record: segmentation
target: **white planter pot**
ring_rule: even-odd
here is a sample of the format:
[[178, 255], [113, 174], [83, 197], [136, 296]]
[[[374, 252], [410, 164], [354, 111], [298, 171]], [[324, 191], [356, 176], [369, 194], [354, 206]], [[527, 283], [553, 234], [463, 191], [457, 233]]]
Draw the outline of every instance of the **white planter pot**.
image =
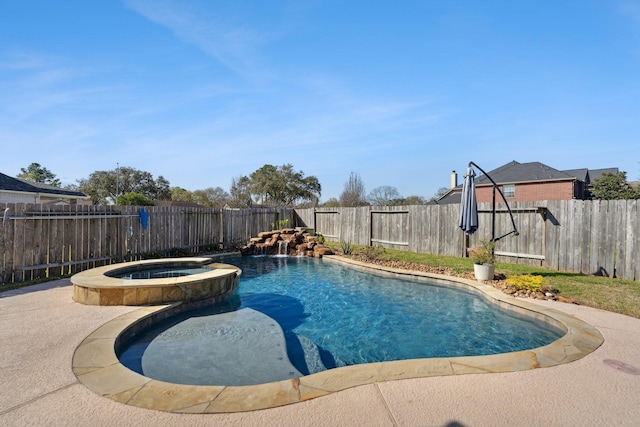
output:
[[493, 280], [494, 276], [494, 271], [495, 267], [494, 264], [474, 264], [474, 272], [476, 280], [480, 281], [484, 281]]

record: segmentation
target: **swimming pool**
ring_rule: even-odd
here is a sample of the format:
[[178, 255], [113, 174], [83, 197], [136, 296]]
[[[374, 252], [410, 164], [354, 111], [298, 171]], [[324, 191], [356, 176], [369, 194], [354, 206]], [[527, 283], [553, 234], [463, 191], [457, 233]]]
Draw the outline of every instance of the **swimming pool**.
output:
[[445, 286], [363, 272], [337, 264], [304, 257], [237, 257], [224, 259], [225, 263], [236, 265], [243, 270], [237, 294], [227, 301], [179, 314], [141, 330], [123, 342], [116, 350], [122, 364], [145, 376], [173, 383], [207, 385], [241, 385], [258, 384], [299, 377], [338, 367], [396, 360], [487, 355], [513, 352], [545, 346], [565, 334], [564, 330], [501, 308], [480, 293], [460, 287]]

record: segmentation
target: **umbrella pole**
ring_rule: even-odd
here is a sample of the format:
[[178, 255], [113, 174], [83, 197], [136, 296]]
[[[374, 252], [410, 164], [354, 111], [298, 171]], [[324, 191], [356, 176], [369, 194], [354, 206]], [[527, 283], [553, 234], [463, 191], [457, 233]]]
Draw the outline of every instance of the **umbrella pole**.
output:
[[[468, 166], [475, 166], [479, 170], [492, 182], [493, 186], [492, 226], [492, 243], [511, 234], [518, 236], [519, 234], [509, 205], [501, 190], [499, 188], [497, 184], [482, 168], [472, 161], [470, 161]], [[495, 224], [496, 204], [495, 200], [496, 194], [496, 190], [498, 191], [503, 201], [504, 201], [511, 219], [513, 230], [510, 232], [496, 239], [495, 236]]]
[[491, 242], [495, 242], [495, 231], [496, 211], [496, 186], [494, 183], [492, 194], [492, 237]]

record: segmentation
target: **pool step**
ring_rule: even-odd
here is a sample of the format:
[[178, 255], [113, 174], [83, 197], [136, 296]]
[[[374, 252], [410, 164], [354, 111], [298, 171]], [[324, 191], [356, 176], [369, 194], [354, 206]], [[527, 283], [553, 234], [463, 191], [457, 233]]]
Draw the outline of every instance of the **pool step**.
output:
[[296, 335], [299, 341], [303, 351], [306, 364], [310, 375], [319, 372], [324, 371], [328, 369], [323, 363], [321, 358], [319, 349], [315, 342], [309, 338], [305, 336], [301, 335]]
[[205, 316], [194, 316], [182, 322], [159, 335], [149, 344], [141, 358], [141, 365], [144, 375], [159, 380], [182, 384], [238, 386], [259, 384], [300, 377], [304, 375], [289, 360], [285, 336], [279, 324], [271, 318], [256, 310], [246, 308], [216, 315], [214, 323]]

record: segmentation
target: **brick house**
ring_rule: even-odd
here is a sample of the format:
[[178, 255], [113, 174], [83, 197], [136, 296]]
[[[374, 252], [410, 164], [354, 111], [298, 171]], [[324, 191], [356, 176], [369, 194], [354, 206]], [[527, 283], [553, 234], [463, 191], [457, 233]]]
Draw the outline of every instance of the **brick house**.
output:
[[[515, 160], [486, 173], [497, 183], [508, 202], [516, 202], [550, 200], [569, 200], [573, 199], [586, 200], [591, 199], [589, 190], [591, 182], [601, 177], [604, 172], [618, 174], [618, 168], [611, 168], [590, 170], [586, 168], [560, 171], [539, 162], [520, 163]], [[493, 184], [485, 175], [478, 175], [476, 179], [476, 197], [478, 203], [492, 202]], [[457, 184], [457, 175], [454, 170], [452, 174], [452, 188], [434, 203], [442, 204], [459, 203], [461, 194], [462, 186]], [[498, 194], [495, 202], [503, 202]]]

